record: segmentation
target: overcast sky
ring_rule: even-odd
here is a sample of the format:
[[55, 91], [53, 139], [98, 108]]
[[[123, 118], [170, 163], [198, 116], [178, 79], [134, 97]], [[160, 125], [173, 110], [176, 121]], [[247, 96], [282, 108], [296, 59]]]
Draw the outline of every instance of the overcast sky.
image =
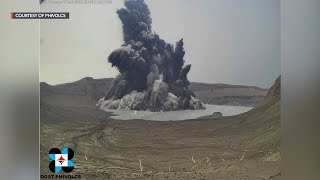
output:
[[[173, 44], [181, 38], [184, 38], [186, 54], [185, 59], [187, 64], [193, 64], [189, 75], [189, 80], [198, 82], [251, 85], [269, 88], [280, 74], [281, 69], [280, 28], [280, 0], [165, 0], [145, 0], [150, 9], [153, 22], [153, 29], [166, 41]], [[70, 12], [70, 20], [41, 20], [41, 67], [40, 80], [52, 84], [56, 84], [75, 81], [88, 76], [97, 78], [113, 77], [119, 73], [107, 63], [107, 57], [113, 50], [119, 48], [123, 42], [121, 24], [116, 12], [117, 8], [123, 7], [123, 0], [113, 0], [112, 4], [96, 5], [71, 5], [63, 4], [59, 5], [45, 4], [41, 7], [41, 11], [63, 11]]]

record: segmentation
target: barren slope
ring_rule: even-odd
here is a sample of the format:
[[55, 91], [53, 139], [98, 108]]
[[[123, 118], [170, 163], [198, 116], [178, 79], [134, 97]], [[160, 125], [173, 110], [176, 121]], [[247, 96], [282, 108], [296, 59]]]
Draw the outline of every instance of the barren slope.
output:
[[[81, 174], [83, 179], [211, 179], [253, 179], [280, 179], [280, 155], [279, 151], [280, 141], [280, 79], [275, 84], [262, 104], [247, 113], [232, 117], [217, 119], [213, 120], [210, 116], [195, 120], [174, 122], [162, 122], [135, 120], [123, 121], [110, 119], [109, 114], [94, 107], [64, 105], [51, 104], [46, 101], [41, 107], [41, 174], [50, 174], [48, 167], [49, 159], [46, 153], [53, 147], [61, 148], [67, 146], [75, 150], [74, 160], [76, 168], [72, 174]], [[143, 168], [141, 172], [139, 161]]]

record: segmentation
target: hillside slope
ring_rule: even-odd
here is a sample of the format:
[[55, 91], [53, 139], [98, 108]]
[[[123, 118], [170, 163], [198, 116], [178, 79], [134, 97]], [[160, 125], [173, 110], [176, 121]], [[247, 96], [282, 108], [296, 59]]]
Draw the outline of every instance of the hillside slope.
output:
[[[76, 165], [75, 174], [81, 174], [82, 179], [190, 179], [207, 179], [254, 180], [258, 179], [273, 180], [280, 178], [280, 154], [279, 150], [280, 142], [280, 79], [279, 77], [261, 104], [249, 112], [235, 116], [216, 119], [209, 116], [198, 119], [185, 121], [170, 121], [166, 122], [135, 120], [123, 121], [111, 119], [109, 114], [94, 107], [84, 106], [64, 106], [43, 103], [41, 107], [41, 173], [46, 174], [50, 173], [47, 167], [50, 160], [47, 155], [51, 147], [71, 147], [75, 152], [74, 161]], [[141, 172], [139, 164], [140, 160], [143, 168]]]
[[40, 82], [40, 93], [41, 101], [48, 104], [67, 106], [95, 106], [98, 100], [104, 96], [106, 90], [110, 85], [113, 79], [112, 78], [100, 79], [94, 79], [90, 77], [87, 77], [75, 82], [56, 85], [52, 86], [44, 82]]
[[252, 86], [235, 85], [219, 84], [212, 84], [198, 83], [192, 82], [188, 88], [193, 91], [198, 99], [205, 103], [209, 104], [224, 105], [237, 105], [254, 107], [258, 105], [264, 98], [266, 96], [267, 90]]

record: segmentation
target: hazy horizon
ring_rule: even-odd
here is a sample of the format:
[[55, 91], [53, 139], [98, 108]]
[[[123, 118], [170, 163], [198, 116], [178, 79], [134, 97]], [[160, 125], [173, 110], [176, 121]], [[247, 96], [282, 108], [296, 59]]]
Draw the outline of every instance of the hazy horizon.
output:
[[[167, 42], [173, 44], [180, 39], [184, 38], [186, 54], [185, 56], [186, 64], [193, 64], [188, 77], [193, 82], [217, 84], [221, 83], [226, 84], [256, 86], [264, 88], [269, 88], [280, 74], [281, 69], [280, 28], [280, 4], [278, 0], [263, 1], [245, 0], [240, 2], [233, 0], [227, 2], [222, 0], [204, 0], [200, 1], [168, 0], [155, 1], [145, 0], [150, 9], [153, 21], [152, 25], [155, 32]], [[123, 7], [123, 1], [113, 1], [112, 4], [98, 5], [59, 5], [45, 4], [41, 6], [41, 11], [65, 11], [70, 12], [70, 20], [41, 20], [41, 48], [40, 81], [45, 82], [52, 85], [76, 81], [86, 77], [92, 77], [96, 79], [115, 77], [119, 72], [107, 63], [107, 57], [112, 51], [120, 47], [123, 42], [121, 23], [116, 13], [116, 9]]]

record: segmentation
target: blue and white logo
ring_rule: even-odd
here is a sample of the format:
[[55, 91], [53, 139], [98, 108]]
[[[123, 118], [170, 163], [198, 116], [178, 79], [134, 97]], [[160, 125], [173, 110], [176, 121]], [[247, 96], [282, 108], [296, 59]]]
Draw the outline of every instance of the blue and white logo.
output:
[[49, 152], [49, 156], [52, 161], [50, 162], [49, 167], [49, 168], [52, 172], [57, 173], [61, 171], [62, 170], [67, 173], [71, 172], [74, 168], [74, 164], [71, 160], [74, 156], [74, 152], [73, 150], [69, 148], [65, 148], [60, 151], [60, 149], [56, 148], [52, 148]]

